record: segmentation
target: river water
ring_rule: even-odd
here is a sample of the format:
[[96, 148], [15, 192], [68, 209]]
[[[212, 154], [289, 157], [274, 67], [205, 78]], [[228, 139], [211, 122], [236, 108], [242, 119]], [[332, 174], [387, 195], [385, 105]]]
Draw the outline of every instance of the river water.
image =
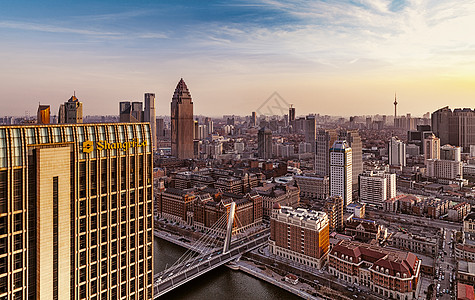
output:
[[[221, 266], [177, 288], [161, 297], [162, 300], [177, 300], [181, 299], [192, 300], [247, 300], [256, 299], [263, 300], [267, 299], [272, 300], [276, 300], [283, 299], [296, 300], [300, 298], [288, 292], [266, 282], [257, 279], [243, 272], [231, 270], [225, 266]], [[154, 237], [154, 253], [155, 257], [154, 272], [156, 273], [164, 270], [166, 265], [171, 266], [185, 251], [185, 249], [170, 242]]]

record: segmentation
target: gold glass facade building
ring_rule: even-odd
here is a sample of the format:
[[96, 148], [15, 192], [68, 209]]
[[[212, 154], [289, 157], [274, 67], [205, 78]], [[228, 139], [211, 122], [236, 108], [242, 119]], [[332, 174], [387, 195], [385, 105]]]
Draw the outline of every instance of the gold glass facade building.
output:
[[77, 124], [22, 126], [0, 126], [0, 299], [151, 299], [153, 291], [153, 210], [151, 129], [148, 123], [117, 123], [113, 124]]

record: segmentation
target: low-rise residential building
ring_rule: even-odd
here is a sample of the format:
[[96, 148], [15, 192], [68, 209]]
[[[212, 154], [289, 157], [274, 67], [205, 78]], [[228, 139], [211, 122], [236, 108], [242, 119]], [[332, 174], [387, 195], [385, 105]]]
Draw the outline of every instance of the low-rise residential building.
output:
[[[197, 188], [181, 190], [174, 188], [168, 188], [157, 194], [158, 210], [158, 217], [184, 225], [194, 226], [198, 229], [206, 230], [214, 225], [229, 209], [230, 203], [236, 202], [236, 210], [235, 214], [236, 218], [235, 226], [233, 229], [233, 233], [255, 226], [262, 224], [262, 197], [255, 192], [247, 193], [246, 195], [234, 194], [210, 188]], [[224, 234], [224, 232], [215, 232], [218, 234]]]
[[386, 298], [393, 299], [403, 299], [407, 300], [418, 299], [417, 291], [419, 282], [421, 267], [421, 262], [415, 254], [398, 250], [389, 249], [354, 241], [346, 241], [342, 240], [332, 248], [329, 255], [329, 270], [330, 274], [351, 284], [357, 284], [367, 286], [374, 292]]
[[457, 260], [463, 260], [468, 261], [475, 262], [475, 245], [465, 244], [457, 244], [455, 247], [455, 256]]
[[300, 193], [301, 197], [309, 199], [325, 199], [328, 197], [330, 192], [329, 189], [330, 184], [328, 175], [322, 177], [314, 175], [296, 175], [294, 177], [300, 189]]
[[269, 241], [270, 252], [273, 254], [309, 267], [318, 269], [322, 267], [326, 262], [329, 249], [329, 224], [327, 215], [323, 212], [308, 210], [300, 208], [296, 209], [291, 207], [281, 206], [276, 202], [272, 211], [271, 222], [271, 235]]
[[456, 293], [457, 297], [456, 300], [475, 300], [475, 296], [474, 287], [471, 285], [469, 285], [461, 283], [457, 283], [457, 289]]
[[473, 285], [475, 284], [475, 262], [469, 262], [461, 260], [462, 261], [458, 261], [458, 265], [456, 277], [459, 282], [468, 284]]
[[270, 218], [274, 204], [277, 203], [283, 206], [297, 207], [300, 201], [299, 187], [282, 184], [272, 183], [271, 184], [267, 184], [261, 187], [257, 187], [252, 190], [262, 196], [263, 200], [263, 216], [266, 218]]
[[464, 239], [470, 241], [475, 241], [475, 212], [474, 212], [467, 214], [463, 221], [463, 227]]
[[433, 177], [438, 179], [440, 183], [449, 183], [453, 182], [458, 179], [463, 179], [463, 163], [460, 161], [445, 160], [437, 159], [426, 159], [427, 169], [426, 173], [428, 177]]
[[375, 221], [356, 218], [353, 218], [345, 223], [345, 227], [344, 234], [353, 237], [353, 239], [364, 242], [368, 242], [372, 240], [376, 240], [377, 241], [381, 238], [387, 237], [386, 236], [387, 229], [381, 225], [377, 225]]
[[188, 212], [193, 212], [193, 203], [196, 198], [196, 196], [193, 189], [184, 189], [168, 188], [163, 191], [157, 195], [158, 217], [163, 218], [177, 222], [181, 224], [187, 224], [191, 225], [193, 219], [186, 217], [189, 216]]
[[471, 207], [469, 203], [465, 202], [461, 202], [453, 206], [448, 209], [448, 219], [457, 222], [462, 222], [466, 216], [467, 216], [470, 211]]
[[347, 207], [346, 205], [346, 212], [352, 214], [354, 217], [363, 219], [365, 215], [365, 212], [366, 204], [353, 202], [354, 203], [350, 203]]
[[433, 257], [437, 256], [438, 252], [438, 247], [439, 243], [437, 238], [426, 237], [412, 234], [410, 233], [396, 232], [390, 237], [389, 241], [391, 246], [396, 248], [426, 255]]

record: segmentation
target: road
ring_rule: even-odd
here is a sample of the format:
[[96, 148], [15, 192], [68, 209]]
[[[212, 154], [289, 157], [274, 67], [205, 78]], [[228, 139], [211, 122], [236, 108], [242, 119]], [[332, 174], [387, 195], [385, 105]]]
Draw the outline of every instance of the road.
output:
[[447, 300], [451, 299], [451, 295], [453, 295], [453, 291], [452, 287], [451, 280], [456, 263], [454, 252], [451, 246], [452, 236], [453, 232], [450, 230], [444, 229], [443, 243], [440, 251], [438, 259], [436, 261], [436, 266], [437, 270], [435, 283], [437, 295], [437, 298]]
[[443, 220], [433, 219], [428, 218], [419, 216], [404, 214], [397, 213], [393, 213], [377, 210], [367, 210], [366, 213], [369, 219], [377, 220], [379, 216], [380, 217], [390, 218], [394, 222], [401, 222], [396, 218], [404, 219], [406, 223], [410, 223], [417, 226], [437, 228], [445, 228], [449, 230], [460, 230], [462, 225], [459, 223], [452, 222]]

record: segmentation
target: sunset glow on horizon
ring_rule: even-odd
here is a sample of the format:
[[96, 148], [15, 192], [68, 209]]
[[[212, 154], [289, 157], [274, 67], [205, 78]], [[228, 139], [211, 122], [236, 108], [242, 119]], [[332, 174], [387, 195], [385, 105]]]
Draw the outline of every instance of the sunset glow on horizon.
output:
[[150, 92], [157, 94], [157, 115], [169, 115], [172, 93], [179, 79], [184, 78], [192, 94], [196, 114], [215, 116], [226, 114], [249, 115], [275, 91], [297, 108], [297, 114], [314, 113], [345, 116], [393, 113], [394, 92], [398, 97], [398, 113], [418, 116], [448, 105], [452, 107], [475, 107], [475, 36], [471, 33], [475, 27], [475, 2], [466, 0], [454, 2], [414, 0], [376, 1], [320, 1], [302, 0], [208, 1], [183, 1], [50, 1], [43, 3], [20, 1], [2, 3], [0, 11], [1, 65], [0, 85], [2, 110], [10, 115], [23, 115], [25, 111], [36, 112], [38, 102], [51, 105], [52, 113], [57, 114], [59, 104], [67, 100], [74, 91], [83, 103], [85, 115], [118, 114], [118, 102], [124, 100], [143, 100], [143, 93]]

